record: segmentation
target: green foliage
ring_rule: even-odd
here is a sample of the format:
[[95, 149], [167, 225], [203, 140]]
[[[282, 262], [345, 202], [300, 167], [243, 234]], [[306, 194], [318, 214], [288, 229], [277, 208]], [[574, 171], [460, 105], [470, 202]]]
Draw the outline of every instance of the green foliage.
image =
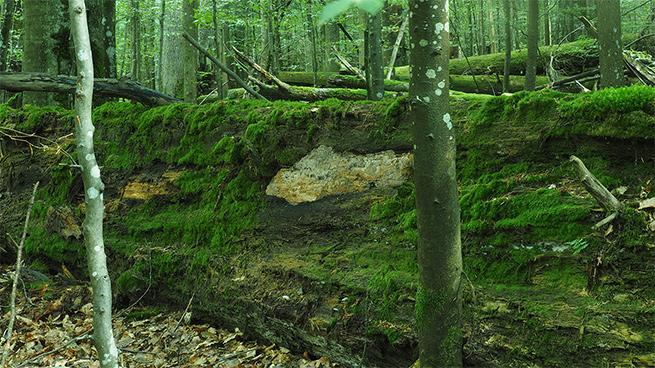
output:
[[384, 2], [380, 0], [336, 0], [324, 6], [320, 16], [320, 22], [326, 22], [336, 17], [347, 10], [353, 5], [360, 9], [365, 11], [372, 15], [373, 15], [380, 11], [384, 7]]

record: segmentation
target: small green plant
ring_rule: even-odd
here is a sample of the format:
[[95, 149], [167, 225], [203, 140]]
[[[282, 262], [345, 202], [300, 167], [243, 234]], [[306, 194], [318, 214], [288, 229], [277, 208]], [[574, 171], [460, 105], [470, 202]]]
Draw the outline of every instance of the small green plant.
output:
[[572, 241], [567, 242], [566, 244], [570, 245], [573, 250], [573, 254], [577, 254], [588, 247], [589, 246], [589, 242], [581, 238], [579, 238]]

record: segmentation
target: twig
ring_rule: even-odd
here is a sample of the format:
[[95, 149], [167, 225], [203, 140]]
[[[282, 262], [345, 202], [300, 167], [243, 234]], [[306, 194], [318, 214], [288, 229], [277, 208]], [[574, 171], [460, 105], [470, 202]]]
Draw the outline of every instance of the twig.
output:
[[[62, 153], [70, 159], [73, 164], [77, 165], [75, 160], [71, 154], [66, 151], [55, 141], [45, 137], [32, 133], [26, 133], [12, 128], [6, 127], [0, 127], [0, 134], [5, 136], [14, 141], [22, 142], [27, 143], [30, 148], [30, 150], [35, 149], [39, 149], [44, 151], [49, 150], [55, 150], [56, 154]], [[42, 143], [40, 147], [28, 141], [27, 138], [36, 138], [47, 141], [55, 145], [57, 147], [55, 148], [46, 145]], [[61, 140], [69, 137], [74, 134], [72, 133], [64, 136], [57, 139], [57, 140]], [[16, 134], [15, 135], [11, 135], [5, 132], [6, 131]]]
[[5, 350], [3, 351], [2, 360], [0, 366], [4, 367], [10, 349], [14, 323], [17, 316], [16, 307], [16, 292], [18, 285], [18, 280], [20, 276], [22, 260], [22, 252], [26, 236], [30, 216], [34, 203], [36, 191], [38, 187], [39, 183], [38, 180], [35, 184], [26, 216], [25, 223], [21, 240], [18, 246], [16, 264], [10, 301], [11, 314], [9, 323], [7, 328], [6, 343]]

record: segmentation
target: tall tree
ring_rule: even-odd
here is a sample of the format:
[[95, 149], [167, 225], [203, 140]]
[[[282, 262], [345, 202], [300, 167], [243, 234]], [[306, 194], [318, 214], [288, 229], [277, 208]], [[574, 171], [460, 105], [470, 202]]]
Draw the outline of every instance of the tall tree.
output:
[[505, 17], [504, 23], [505, 31], [505, 54], [504, 67], [503, 88], [503, 92], [509, 92], [510, 80], [511, 59], [512, 41], [511, 18], [511, 7], [510, 0], [503, 0]]
[[537, 53], [538, 49], [538, 28], [539, 6], [538, 0], [528, 0], [528, 24], [527, 47], [526, 72], [525, 73], [525, 83], [524, 87], [526, 91], [534, 91], [536, 86]]
[[367, 98], [373, 101], [381, 100], [384, 96], [384, 70], [382, 50], [382, 34], [381, 12], [378, 12], [374, 15], [369, 15], [367, 24], [366, 41], [367, 56], [366, 63]]
[[449, 13], [448, 0], [410, 0], [410, 87], [411, 117], [413, 124], [414, 154], [414, 176], [418, 230], [418, 255], [419, 280], [416, 301], [416, 322], [418, 331], [420, 363], [421, 367], [456, 367], [462, 365], [461, 298], [462, 268], [459, 201], [457, 187], [455, 159], [456, 155], [455, 132], [449, 111]]
[[7, 65], [7, 57], [13, 23], [15, 4], [15, 0], [6, 0], [2, 5], [2, 11], [0, 14], [2, 17], [2, 22], [0, 28], [0, 72], [8, 70]]
[[[189, 43], [184, 43], [184, 101], [190, 103], [195, 103], [198, 94], [197, 77], [196, 73], [198, 68], [198, 51], [194, 46]], [[198, 39], [198, 28], [195, 19], [195, 11], [198, 5], [198, 0], [182, 0], [183, 24], [183, 29], [191, 35], [194, 39]]]
[[622, 33], [621, 28], [621, 23], [620, 0], [603, 0], [597, 2], [598, 32], [599, 57], [600, 75], [600, 88], [611, 87], [621, 87], [626, 85], [626, 81], [623, 69], [623, 51], [621, 37]]
[[115, 24], [115, 0], [94, 0], [87, 3], [88, 13], [88, 25], [94, 65], [94, 75], [99, 78], [116, 78], [117, 74], [116, 65], [116, 47]]
[[162, 92], [171, 96], [182, 98], [184, 97], [183, 81], [184, 69], [184, 61], [183, 48], [186, 42], [181, 36], [182, 28], [180, 6], [179, 0], [166, 0], [166, 12], [164, 29], [163, 52], [161, 65]]
[[103, 196], [104, 188], [94, 151], [93, 133], [95, 129], [92, 120], [92, 103], [94, 71], [84, 0], [69, 0], [69, 12], [72, 36], [74, 41], [77, 64], [78, 86], [75, 96], [76, 131], [78, 158], [82, 169], [82, 175], [85, 191], [85, 207], [86, 217], [84, 223], [84, 239], [87, 251], [87, 259], [93, 294], [93, 341], [98, 353], [101, 368], [118, 368], [118, 352], [113, 335], [112, 326], [112, 296], [111, 283], [108, 272], [103, 237], [103, 221], [104, 209]]
[[131, 78], [137, 81], [141, 80], [140, 72], [141, 54], [141, 42], [140, 23], [139, 0], [130, 0], [130, 17], [129, 21], [130, 29], [130, 70]]
[[[23, 0], [23, 49], [22, 72], [43, 72], [54, 75], [63, 74], [68, 75], [72, 73], [69, 43], [69, 23], [65, 8], [59, 0]], [[34, 92], [23, 92], [23, 103], [39, 106], [53, 106], [65, 104], [69, 100], [67, 95], [64, 100], [55, 99], [54, 93]]]

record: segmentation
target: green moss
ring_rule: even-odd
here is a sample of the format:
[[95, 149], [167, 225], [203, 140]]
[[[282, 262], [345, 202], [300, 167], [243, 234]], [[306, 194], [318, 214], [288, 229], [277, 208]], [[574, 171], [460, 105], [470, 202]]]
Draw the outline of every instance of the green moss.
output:
[[125, 314], [125, 318], [130, 321], [134, 322], [135, 321], [146, 320], [156, 316], [166, 311], [163, 307], [159, 307], [157, 308], [142, 310], [130, 311]]
[[432, 325], [435, 318], [438, 318], [444, 311], [447, 297], [447, 293], [445, 287], [438, 292], [435, 292], [426, 288], [423, 284], [419, 282], [416, 294], [416, 304], [415, 308], [416, 318], [416, 325], [418, 329], [424, 329]]
[[655, 137], [655, 119], [653, 115], [655, 111], [655, 89], [648, 86], [636, 85], [622, 88], [607, 88], [593, 93], [581, 94], [575, 98], [561, 103], [558, 110], [561, 117], [556, 134], [566, 135], [577, 134], [586, 134], [594, 136], [609, 136], [619, 138], [634, 138], [651, 139]]
[[77, 267], [81, 265], [84, 259], [85, 249], [83, 244], [74, 240], [70, 240], [63, 239], [56, 234], [50, 233], [43, 228], [34, 226], [30, 230], [25, 242], [24, 248], [27, 255], [31, 257], [37, 257], [54, 261], [57, 265], [64, 264]]

